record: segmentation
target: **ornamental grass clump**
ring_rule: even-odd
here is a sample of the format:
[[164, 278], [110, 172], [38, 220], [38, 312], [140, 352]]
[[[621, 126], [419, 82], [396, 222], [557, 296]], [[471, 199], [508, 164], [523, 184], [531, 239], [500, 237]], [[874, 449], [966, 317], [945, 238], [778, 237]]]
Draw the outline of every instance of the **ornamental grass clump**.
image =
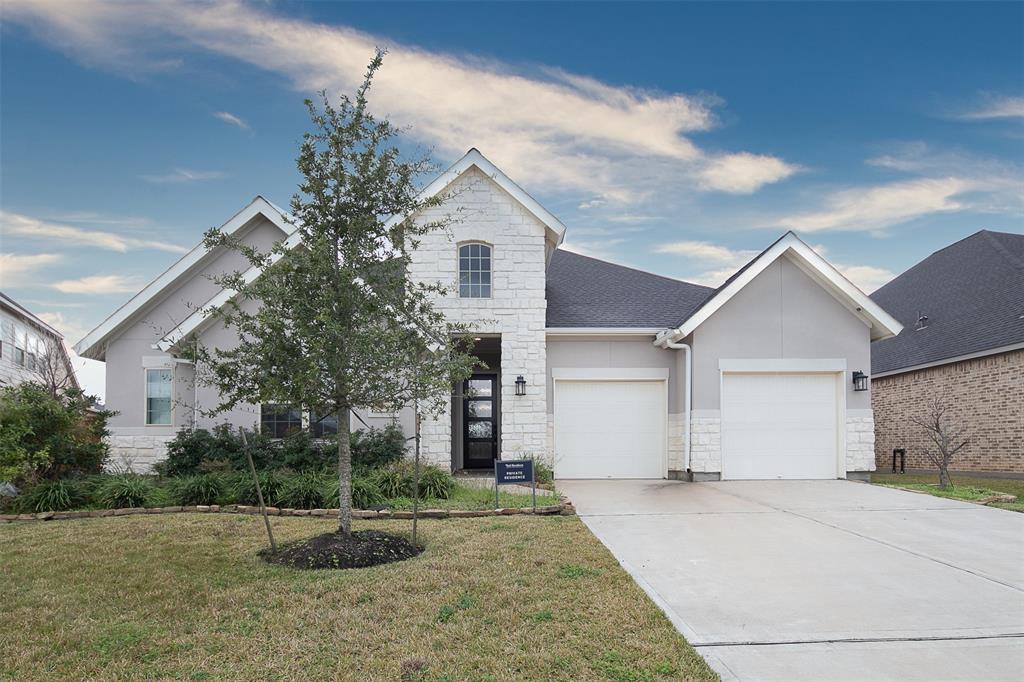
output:
[[137, 475], [125, 474], [111, 476], [97, 487], [96, 494], [97, 502], [102, 506], [109, 509], [140, 507], [144, 507], [154, 495], [154, 485], [147, 479]]
[[173, 479], [168, 491], [171, 498], [177, 505], [211, 505], [220, 502], [227, 488], [225, 478], [216, 474], [197, 474]]

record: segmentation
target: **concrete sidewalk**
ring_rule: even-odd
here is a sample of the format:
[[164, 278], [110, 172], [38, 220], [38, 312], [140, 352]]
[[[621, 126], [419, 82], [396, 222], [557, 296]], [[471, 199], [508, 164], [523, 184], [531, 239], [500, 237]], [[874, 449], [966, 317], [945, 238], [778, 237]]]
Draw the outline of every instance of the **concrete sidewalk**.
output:
[[1024, 679], [1024, 514], [845, 481], [753, 481], [692, 484], [664, 481], [559, 481], [558, 486], [575, 502], [578, 514], [725, 679], [890, 680]]

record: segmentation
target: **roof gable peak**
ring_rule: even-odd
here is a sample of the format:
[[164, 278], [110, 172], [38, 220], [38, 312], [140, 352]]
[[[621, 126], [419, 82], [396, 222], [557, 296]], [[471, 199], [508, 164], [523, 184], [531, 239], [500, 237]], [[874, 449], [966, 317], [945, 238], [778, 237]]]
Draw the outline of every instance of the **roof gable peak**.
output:
[[870, 326], [872, 341], [897, 335], [902, 329], [902, 325], [854, 285], [834, 267], [812, 249], [792, 231], [788, 231], [734, 274], [677, 328], [668, 330], [659, 335], [658, 342], [675, 341], [690, 335], [693, 331], [775, 261], [784, 256], [789, 257], [819, 284]]

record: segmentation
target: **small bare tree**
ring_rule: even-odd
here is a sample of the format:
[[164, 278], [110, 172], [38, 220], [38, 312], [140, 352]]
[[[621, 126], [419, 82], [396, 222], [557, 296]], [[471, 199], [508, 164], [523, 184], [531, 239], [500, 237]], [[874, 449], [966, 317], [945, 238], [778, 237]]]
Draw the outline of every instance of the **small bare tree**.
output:
[[73, 370], [66, 351], [63, 347], [61, 341], [46, 338], [41, 344], [29, 370], [33, 375], [33, 380], [45, 387], [47, 391], [52, 397], [57, 398], [63, 393], [64, 389], [77, 387]]
[[949, 399], [943, 395], [931, 399], [927, 402], [924, 415], [911, 417], [911, 421], [924, 430], [932, 445], [924, 451], [927, 456], [939, 470], [939, 484], [941, 488], [948, 488], [953, 486], [949, 473], [949, 467], [956, 454], [968, 444], [969, 440], [966, 435], [968, 430], [967, 425], [959, 421], [949, 414]]

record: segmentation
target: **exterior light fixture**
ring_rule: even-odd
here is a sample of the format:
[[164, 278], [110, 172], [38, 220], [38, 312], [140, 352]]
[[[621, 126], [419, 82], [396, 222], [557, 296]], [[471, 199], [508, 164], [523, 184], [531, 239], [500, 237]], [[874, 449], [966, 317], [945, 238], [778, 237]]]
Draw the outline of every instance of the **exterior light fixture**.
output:
[[852, 375], [852, 379], [855, 391], [863, 391], [868, 390], [869, 384], [869, 376], [860, 371], [854, 371]]
[[515, 395], [522, 396], [526, 394], [526, 381], [522, 375], [518, 375], [515, 384]]

